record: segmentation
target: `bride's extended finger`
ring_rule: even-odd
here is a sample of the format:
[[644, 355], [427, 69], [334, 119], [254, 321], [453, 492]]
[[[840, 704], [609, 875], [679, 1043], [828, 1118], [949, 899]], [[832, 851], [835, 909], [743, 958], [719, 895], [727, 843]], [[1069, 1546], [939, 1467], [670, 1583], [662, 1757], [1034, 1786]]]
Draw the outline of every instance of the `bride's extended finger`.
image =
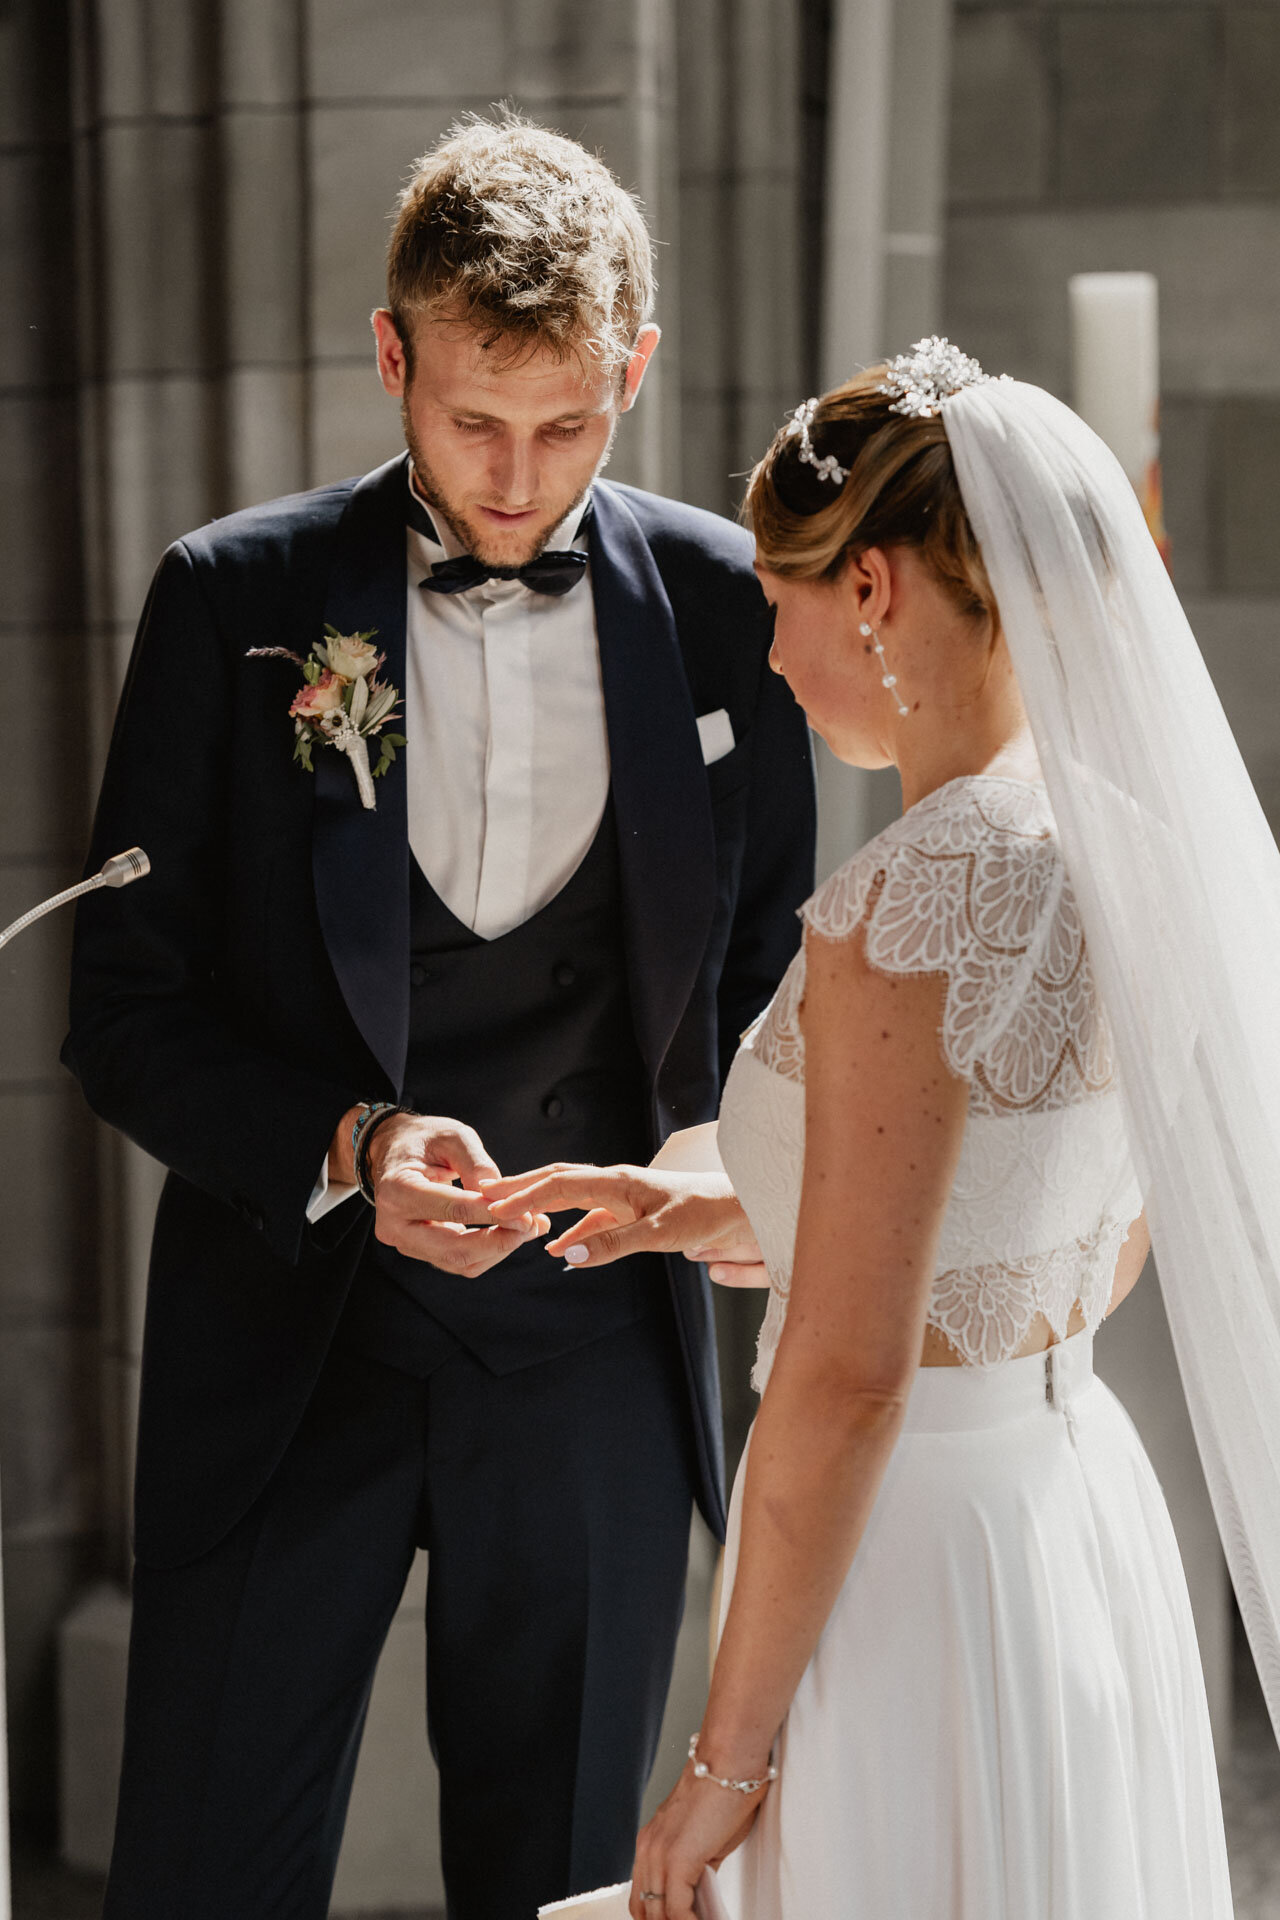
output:
[[393, 1243], [402, 1253], [464, 1278], [475, 1278], [487, 1272], [532, 1237], [510, 1227], [495, 1227], [464, 1231], [428, 1220], [398, 1233]]
[[549, 1163], [514, 1174], [479, 1179], [477, 1184], [488, 1199], [503, 1199], [537, 1182], [554, 1175], [583, 1169], [583, 1163], [558, 1162]]
[[625, 1199], [627, 1180], [623, 1173], [602, 1169], [568, 1169], [546, 1176], [499, 1200], [489, 1198], [490, 1211], [495, 1220], [502, 1221], [521, 1211], [536, 1210], [551, 1214], [572, 1209], [589, 1210], [604, 1206], [618, 1219], [629, 1220], [635, 1218], [635, 1210]]
[[589, 1240], [595, 1235], [604, 1230], [617, 1227], [619, 1223], [616, 1215], [604, 1208], [594, 1208], [547, 1246], [546, 1251], [553, 1256], [562, 1257], [567, 1247]]
[[637, 1252], [663, 1251], [663, 1242], [652, 1216], [644, 1216], [627, 1224], [608, 1226], [595, 1230], [584, 1238], [577, 1238], [586, 1222], [580, 1224], [562, 1237], [565, 1244], [563, 1259], [574, 1268], [602, 1266]]

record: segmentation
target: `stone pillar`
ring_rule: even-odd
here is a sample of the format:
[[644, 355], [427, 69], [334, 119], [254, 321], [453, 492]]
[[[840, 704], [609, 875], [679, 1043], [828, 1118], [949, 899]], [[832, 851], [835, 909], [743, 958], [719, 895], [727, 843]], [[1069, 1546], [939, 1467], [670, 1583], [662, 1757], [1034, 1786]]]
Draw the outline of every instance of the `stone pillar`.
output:
[[[856, 371], [939, 329], [941, 241], [952, 0], [835, 0], [827, 113], [827, 177], [824, 282], [822, 292], [821, 385], [833, 387]], [[845, 767], [818, 742], [820, 817], [818, 872], [823, 878], [900, 812], [900, 788], [895, 769], [871, 772]]]
[[[663, 324], [671, 318], [669, 260], [676, 266], [682, 463], [674, 489], [694, 504], [732, 515], [742, 496], [744, 477], [812, 375], [806, 364], [804, 321], [816, 284], [816, 260], [805, 244], [805, 182], [801, 76], [806, 20], [803, 5], [769, 0], [682, 0], [677, 12], [677, 126], [679, 186], [674, 228], [659, 220]], [[752, 1293], [714, 1289], [729, 1472], [733, 1472], [757, 1404], [749, 1379], [763, 1301]]]
[[[0, 293], [0, 621], [4, 663], [4, 741], [0, 759], [0, 927], [80, 876], [87, 788], [83, 759], [86, 706], [74, 339], [76, 305], [74, 203], [70, 188], [69, 39], [60, 7], [15, 0], [0, 12], [0, 226], [5, 264]], [[96, 1376], [100, 1308], [94, 1252], [95, 1170], [91, 1124], [57, 1060], [65, 1025], [65, 976], [70, 924], [66, 914], [42, 920], [0, 954], [0, 1163], [5, 1177], [4, 1228], [0, 1243], [0, 1451], [12, 1802], [15, 1826], [37, 1836], [48, 1832], [56, 1782], [53, 1641], [56, 1622], [99, 1560], [100, 1424]]]
[[[801, 7], [772, 0], [683, 0], [678, 10], [678, 317], [681, 343], [682, 497], [720, 512], [736, 512], [745, 474], [764, 449], [788, 407], [794, 405], [804, 373], [803, 317], [809, 290], [802, 227], [803, 196], [800, 93]], [[668, 249], [659, 249], [660, 278]]]
[[[167, 543], [210, 517], [306, 483], [309, 344], [301, 278], [305, 254], [300, 18], [294, 0], [228, 0], [217, 8], [186, 0], [155, 9], [143, 0], [80, 0], [74, 12], [74, 177], [78, 218], [80, 499], [90, 651], [90, 748], [95, 782], [149, 576]], [[114, 1572], [125, 1575], [134, 1424], [147, 1248], [162, 1171], [139, 1152], [102, 1128], [100, 1144], [107, 1473]]]

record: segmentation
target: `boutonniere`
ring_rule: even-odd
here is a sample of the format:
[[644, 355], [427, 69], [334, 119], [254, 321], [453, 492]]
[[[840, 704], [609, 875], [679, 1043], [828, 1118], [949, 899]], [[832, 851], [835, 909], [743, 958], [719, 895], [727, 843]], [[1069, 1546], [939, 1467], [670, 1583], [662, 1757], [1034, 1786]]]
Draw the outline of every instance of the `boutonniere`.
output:
[[[372, 781], [384, 774], [407, 739], [402, 733], [382, 731], [389, 722], [400, 717], [394, 710], [400, 691], [377, 678], [386, 658], [371, 644], [377, 630], [344, 636], [326, 622], [324, 640], [315, 644], [307, 660], [288, 649], [272, 647], [248, 649], [248, 657], [290, 659], [302, 670], [304, 685], [288, 709], [295, 726], [294, 760], [313, 773], [312, 746], [333, 745], [350, 759], [364, 808], [377, 808]], [[377, 736], [381, 754], [371, 769], [368, 741]]]

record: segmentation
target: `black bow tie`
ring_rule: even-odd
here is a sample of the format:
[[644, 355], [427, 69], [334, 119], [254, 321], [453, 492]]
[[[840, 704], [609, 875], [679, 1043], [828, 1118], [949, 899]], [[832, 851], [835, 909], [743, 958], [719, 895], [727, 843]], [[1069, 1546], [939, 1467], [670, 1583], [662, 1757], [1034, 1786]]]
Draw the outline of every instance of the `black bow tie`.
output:
[[[568, 592], [582, 576], [588, 562], [587, 553], [570, 550], [543, 553], [521, 568], [488, 567], [469, 554], [433, 563], [431, 574], [419, 583], [423, 589], [438, 593], [452, 594], [466, 591], [491, 579], [516, 579], [532, 591], [558, 597]], [[425, 506], [411, 486], [409, 494], [407, 516], [409, 525], [436, 545], [440, 545], [439, 535]], [[575, 531], [575, 539], [586, 530], [592, 520], [592, 504], [589, 500]]]
[[536, 593], [557, 596], [567, 593], [581, 578], [588, 563], [588, 554], [575, 550], [545, 551], [520, 568], [489, 567], [471, 555], [464, 555], [433, 564], [431, 573], [418, 584], [427, 591], [446, 594], [461, 593], [492, 580], [515, 580]]

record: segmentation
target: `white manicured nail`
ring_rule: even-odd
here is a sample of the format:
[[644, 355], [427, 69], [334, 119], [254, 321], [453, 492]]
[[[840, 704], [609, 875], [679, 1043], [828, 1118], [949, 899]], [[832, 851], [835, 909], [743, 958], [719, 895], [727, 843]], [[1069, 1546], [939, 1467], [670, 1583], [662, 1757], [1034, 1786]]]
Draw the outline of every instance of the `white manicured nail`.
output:
[[580, 1265], [588, 1261], [590, 1256], [588, 1247], [581, 1245], [573, 1245], [565, 1250], [564, 1257], [567, 1262], [574, 1265]]

